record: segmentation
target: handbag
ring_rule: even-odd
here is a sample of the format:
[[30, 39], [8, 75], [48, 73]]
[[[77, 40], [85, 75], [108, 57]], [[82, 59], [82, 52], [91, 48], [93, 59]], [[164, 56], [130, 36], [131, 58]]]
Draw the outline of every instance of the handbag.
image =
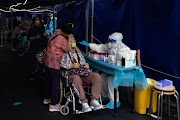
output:
[[89, 73], [88, 68], [80, 67], [76, 68], [72, 68], [70, 71], [70, 74], [73, 75], [79, 75], [81, 77], [88, 77], [89, 75]]
[[[43, 62], [43, 56], [46, 50], [46, 48], [44, 49], [43, 50], [38, 52], [36, 55], [36, 57], [39, 63], [42, 64]], [[62, 34], [58, 34], [59, 35], [56, 35], [48, 42], [47, 47], [49, 43], [58, 36]], [[64, 35], [62, 35], [62, 36], [63, 36]]]
[[[79, 66], [80, 65], [78, 68], [71, 68], [70, 73], [72, 75], [79, 75], [81, 77], [88, 77], [89, 75], [89, 69], [88, 68], [84, 68], [84, 66], [80, 64], [80, 58], [76, 50], [75, 51], [77, 55], [78, 59]], [[68, 52], [69, 58], [70, 56], [71, 62], [74, 63], [72, 64], [77, 63], [76, 59], [74, 57], [72, 58]], [[72, 54], [73, 54], [73, 53], [72, 52]]]
[[36, 55], [36, 57], [39, 63], [42, 64], [43, 62], [43, 56], [45, 52], [46, 49], [42, 50], [44, 51], [39, 51]]

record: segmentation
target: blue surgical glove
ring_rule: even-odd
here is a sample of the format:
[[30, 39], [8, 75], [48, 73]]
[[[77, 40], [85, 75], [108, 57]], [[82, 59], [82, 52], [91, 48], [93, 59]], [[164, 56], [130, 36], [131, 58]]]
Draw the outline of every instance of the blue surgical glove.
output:
[[89, 47], [89, 43], [87, 43], [87, 42], [83, 40], [83, 41], [79, 43], [81, 44]]

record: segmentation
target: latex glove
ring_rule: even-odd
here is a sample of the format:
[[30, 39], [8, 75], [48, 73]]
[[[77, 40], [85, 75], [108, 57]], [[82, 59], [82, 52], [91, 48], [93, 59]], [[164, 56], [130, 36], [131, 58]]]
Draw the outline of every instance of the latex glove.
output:
[[89, 47], [89, 43], [87, 43], [87, 42], [83, 40], [83, 41], [79, 43], [81, 44]]

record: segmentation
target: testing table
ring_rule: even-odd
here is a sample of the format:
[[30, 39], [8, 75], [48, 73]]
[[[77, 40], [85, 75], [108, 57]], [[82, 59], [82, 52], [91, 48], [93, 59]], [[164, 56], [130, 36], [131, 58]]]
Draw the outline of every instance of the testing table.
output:
[[113, 85], [114, 89], [114, 115], [118, 114], [117, 113], [117, 109], [116, 102], [117, 104], [116, 97], [117, 97], [116, 95], [118, 86], [133, 86], [133, 84], [140, 90], [138, 91], [142, 91], [148, 87], [148, 84], [145, 76], [143, 71], [141, 67], [137, 66], [128, 67], [128, 68], [116, 66], [117, 65], [110, 64], [101, 60], [96, 60], [90, 57], [86, 56], [85, 57], [86, 61], [91, 67], [99, 70], [109, 74], [114, 75]]

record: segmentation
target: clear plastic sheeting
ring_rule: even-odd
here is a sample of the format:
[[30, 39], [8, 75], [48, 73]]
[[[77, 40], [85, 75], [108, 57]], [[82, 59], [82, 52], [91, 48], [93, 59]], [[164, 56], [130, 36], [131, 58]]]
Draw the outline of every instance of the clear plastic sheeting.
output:
[[148, 84], [143, 70], [140, 66], [139, 69], [136, 69], [136, 72], [134, 76], [134, 83], [135, 85], [139, 90], [141, 92], [148, 87]]
[[[48, 26], [46, 25], [45, 27], [46, 29], [47, 30], [45, 31], [50, 33], [48, 36], [49, 39], [50, 37], [53, 33], [53, 19], [50, 19], [50, 24], [49, 22]], [[55, 29], [57, 29], [57, 18], [55, 16]], [[52, 13], [51, 17], [53, 15]]]
[[137, 66], [128, 67], [128, 68], [121, 67], [111, 64], [108, 63], [100, 60], [96, 60], [87, 56], [85, 56], [86, 62], [88, 62], [91, 67], [102, 71], [109, 74], [114, 75], [113, 86], [113, 87], [117, 89], [119, 85], [120, 86], [133, 86], [133, 82], [137, 88], [138, 88], [140, 92], [147, 88], [148, 86], [148, 84], [145, 76], [143, 71], [141, 67]]
[[[135, 72], [134, 70], [129, 70], [127, 71], [123, 71], [123, 75], [117, 75], [115, 74], [113, 83], [113, 87], [116, 88], [119, 86], [133, 86], [133, 81], [134, 83], [133, 79]], [[117, 72], [118, 74], [118, 71]]]

